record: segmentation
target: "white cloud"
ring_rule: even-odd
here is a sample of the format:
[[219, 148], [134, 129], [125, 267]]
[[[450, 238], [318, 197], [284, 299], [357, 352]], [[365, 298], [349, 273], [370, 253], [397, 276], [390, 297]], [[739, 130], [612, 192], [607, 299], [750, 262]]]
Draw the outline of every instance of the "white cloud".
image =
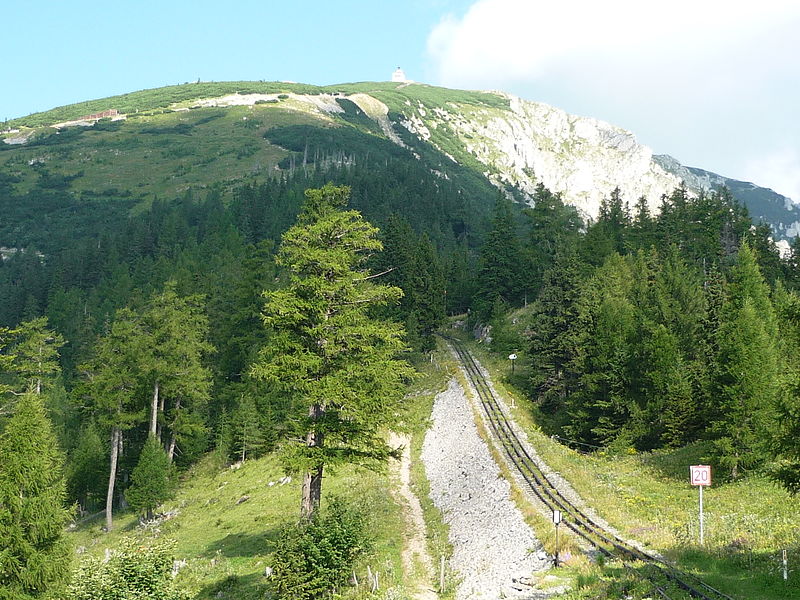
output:
[[437, 83], [466, 87], [485, 87], [534, 80], [573, 61], [602, 59], [606, 63], [642, 63], [669, 58], [703, 57], [698, 50], [707, 56], [721, 53], [729, 46], [741, 43], [751, 35], [800, 15], [800, 3], [793, 0], [762, 0], [756, 3], [751, 0], [673, 0], [668, 3], [654, 3], [637, 0], [559, 0], [477, 0], [462, 17], [447, 16], [434, 28], [428, 39], [428, 53]]
[[747, 180], [762, 186], [768, 187], [781, 194], [790, 198], [796, 203], [800, 203], [800, 152], [794, 148], [784, 148], [750, 160], [745, 164], [745, 176]]
[[[658, 153], [670, 153], [682, 162], [744, 180], [748, 157], [776, 148], [791, 147], [800, 152], [800, 122], [796, 118], [796, 99], [800, 94], [800, 0], [672, 0], [666, 3], [635, 0], [476, 0], [463, 15], [444, 17], [430, 33], [427, 41], [428, 79], [434, 84], [471, 89], [501, 89], [529, 99], [544, 101], [574, 113], [596, 117], [631, 130]], [[782, 183], [764, 174], [757, 183], [778, 189]], [[781, 192], [799, 195], [796, 187]]]

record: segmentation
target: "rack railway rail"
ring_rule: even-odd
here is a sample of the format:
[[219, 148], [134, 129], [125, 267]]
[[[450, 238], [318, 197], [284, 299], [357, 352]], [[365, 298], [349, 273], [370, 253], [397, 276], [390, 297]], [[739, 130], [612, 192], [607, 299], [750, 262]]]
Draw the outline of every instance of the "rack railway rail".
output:
[[[606, 557], [621, 560], [628, 571], [638, 577], [647, 578], [653, 585], [652, 590], [657, 597], [667, 600], [672, 599], [665, 587], [669, 585], [682, 590], [691, 597], [703, 600], [735, 600], [733, 598], [707, 584], [692, 574], [682, 572], [658, 557], [651, 555], [632, 545], [599, 524], [564, 496], [547, 477], [536, 460], [532, 458], [516, 434], [475, 359], [462, 343], [453, 338], [443, 336], [454, 350], [466, 372], [477, 394], [490, 428], [496, 440], [502, 447], [509, 461], [518, 471], [532, 493], [550, 510], [560, 510], [563, 516], [562, 523], [581, 539]], [[630, 563], [635, 561], [642, 563], [643, 567], [637, 570]]]

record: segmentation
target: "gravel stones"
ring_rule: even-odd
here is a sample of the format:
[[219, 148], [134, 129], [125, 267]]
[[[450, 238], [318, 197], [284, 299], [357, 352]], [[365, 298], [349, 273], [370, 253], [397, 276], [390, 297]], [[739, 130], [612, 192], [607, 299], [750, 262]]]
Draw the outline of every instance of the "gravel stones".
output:
[[510, 497], [510, 484], [503, 478], [486, 444], [480, 437], [474, 422], [472, 410], [463, 390], [454, 379], [447, 388], [436, 397], [431, 417], [432, 424], [423, 443], [422, 458], [430, 485], [431, 498], [450, 527], [450, 541], [454, 548], [451, 565], [461, 580], [456, 593], [456, 600], [496, 600], [500, 598], [538, 598], [542, 595], [515, 582], [528, 577], [532, 572], [547, 567], [547, 561], [536, 556], [541, 546]]

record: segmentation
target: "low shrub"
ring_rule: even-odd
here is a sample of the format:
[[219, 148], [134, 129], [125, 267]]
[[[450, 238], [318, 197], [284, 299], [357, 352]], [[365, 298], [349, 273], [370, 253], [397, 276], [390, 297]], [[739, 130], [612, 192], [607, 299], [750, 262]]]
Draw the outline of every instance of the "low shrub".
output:
[[367, 550], [370, 544], [365, 525], [365, 516], [359, 511], [337, 499], [330, 504], [325, 513], [309, 521], [286, 527], [280, 534], [272, 560], [274, 585], [278, 597], [295, 600], [313, 600], [324, 596], [345, 583], [358, 557]]
[[97, 558], [90, 558], [84, 561], [78, 569], [69, 588], [69, 598], [73, 600], [188, 600], [190, 596], [186, 591], [178, 589], [173, 582], [172, 573], [174, 553], [174, 543], [170, 541], [161, 541], [148, 545], [143, 545], [133, 540], [129, 540], [105, 562]]

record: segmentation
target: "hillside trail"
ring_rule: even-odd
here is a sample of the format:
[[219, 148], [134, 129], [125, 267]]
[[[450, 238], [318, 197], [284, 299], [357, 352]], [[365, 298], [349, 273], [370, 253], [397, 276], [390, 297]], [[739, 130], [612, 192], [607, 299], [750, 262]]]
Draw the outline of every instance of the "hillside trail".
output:
[[434, 572], [433, 561], [427, 549], [426, 536], [426, 526], [424, 521], [422, 508], [418, 498], [411, 489], [411, 481], [410, 470], [411, 465], [410, 436], [390, 433], [389, 444], [392, 448], [402, 449], [400, 461], [392, 461], [391, 467], [398, 480], [398, 486], [395, 492], [400, 498], [406, 523], [404, 545], [402, 556], [403, 567], [407, 581], [415, 581], [416, 589], [412, 590], [412, 599], [417, 600], [438, 600], [438, 595], [430, 586]]

